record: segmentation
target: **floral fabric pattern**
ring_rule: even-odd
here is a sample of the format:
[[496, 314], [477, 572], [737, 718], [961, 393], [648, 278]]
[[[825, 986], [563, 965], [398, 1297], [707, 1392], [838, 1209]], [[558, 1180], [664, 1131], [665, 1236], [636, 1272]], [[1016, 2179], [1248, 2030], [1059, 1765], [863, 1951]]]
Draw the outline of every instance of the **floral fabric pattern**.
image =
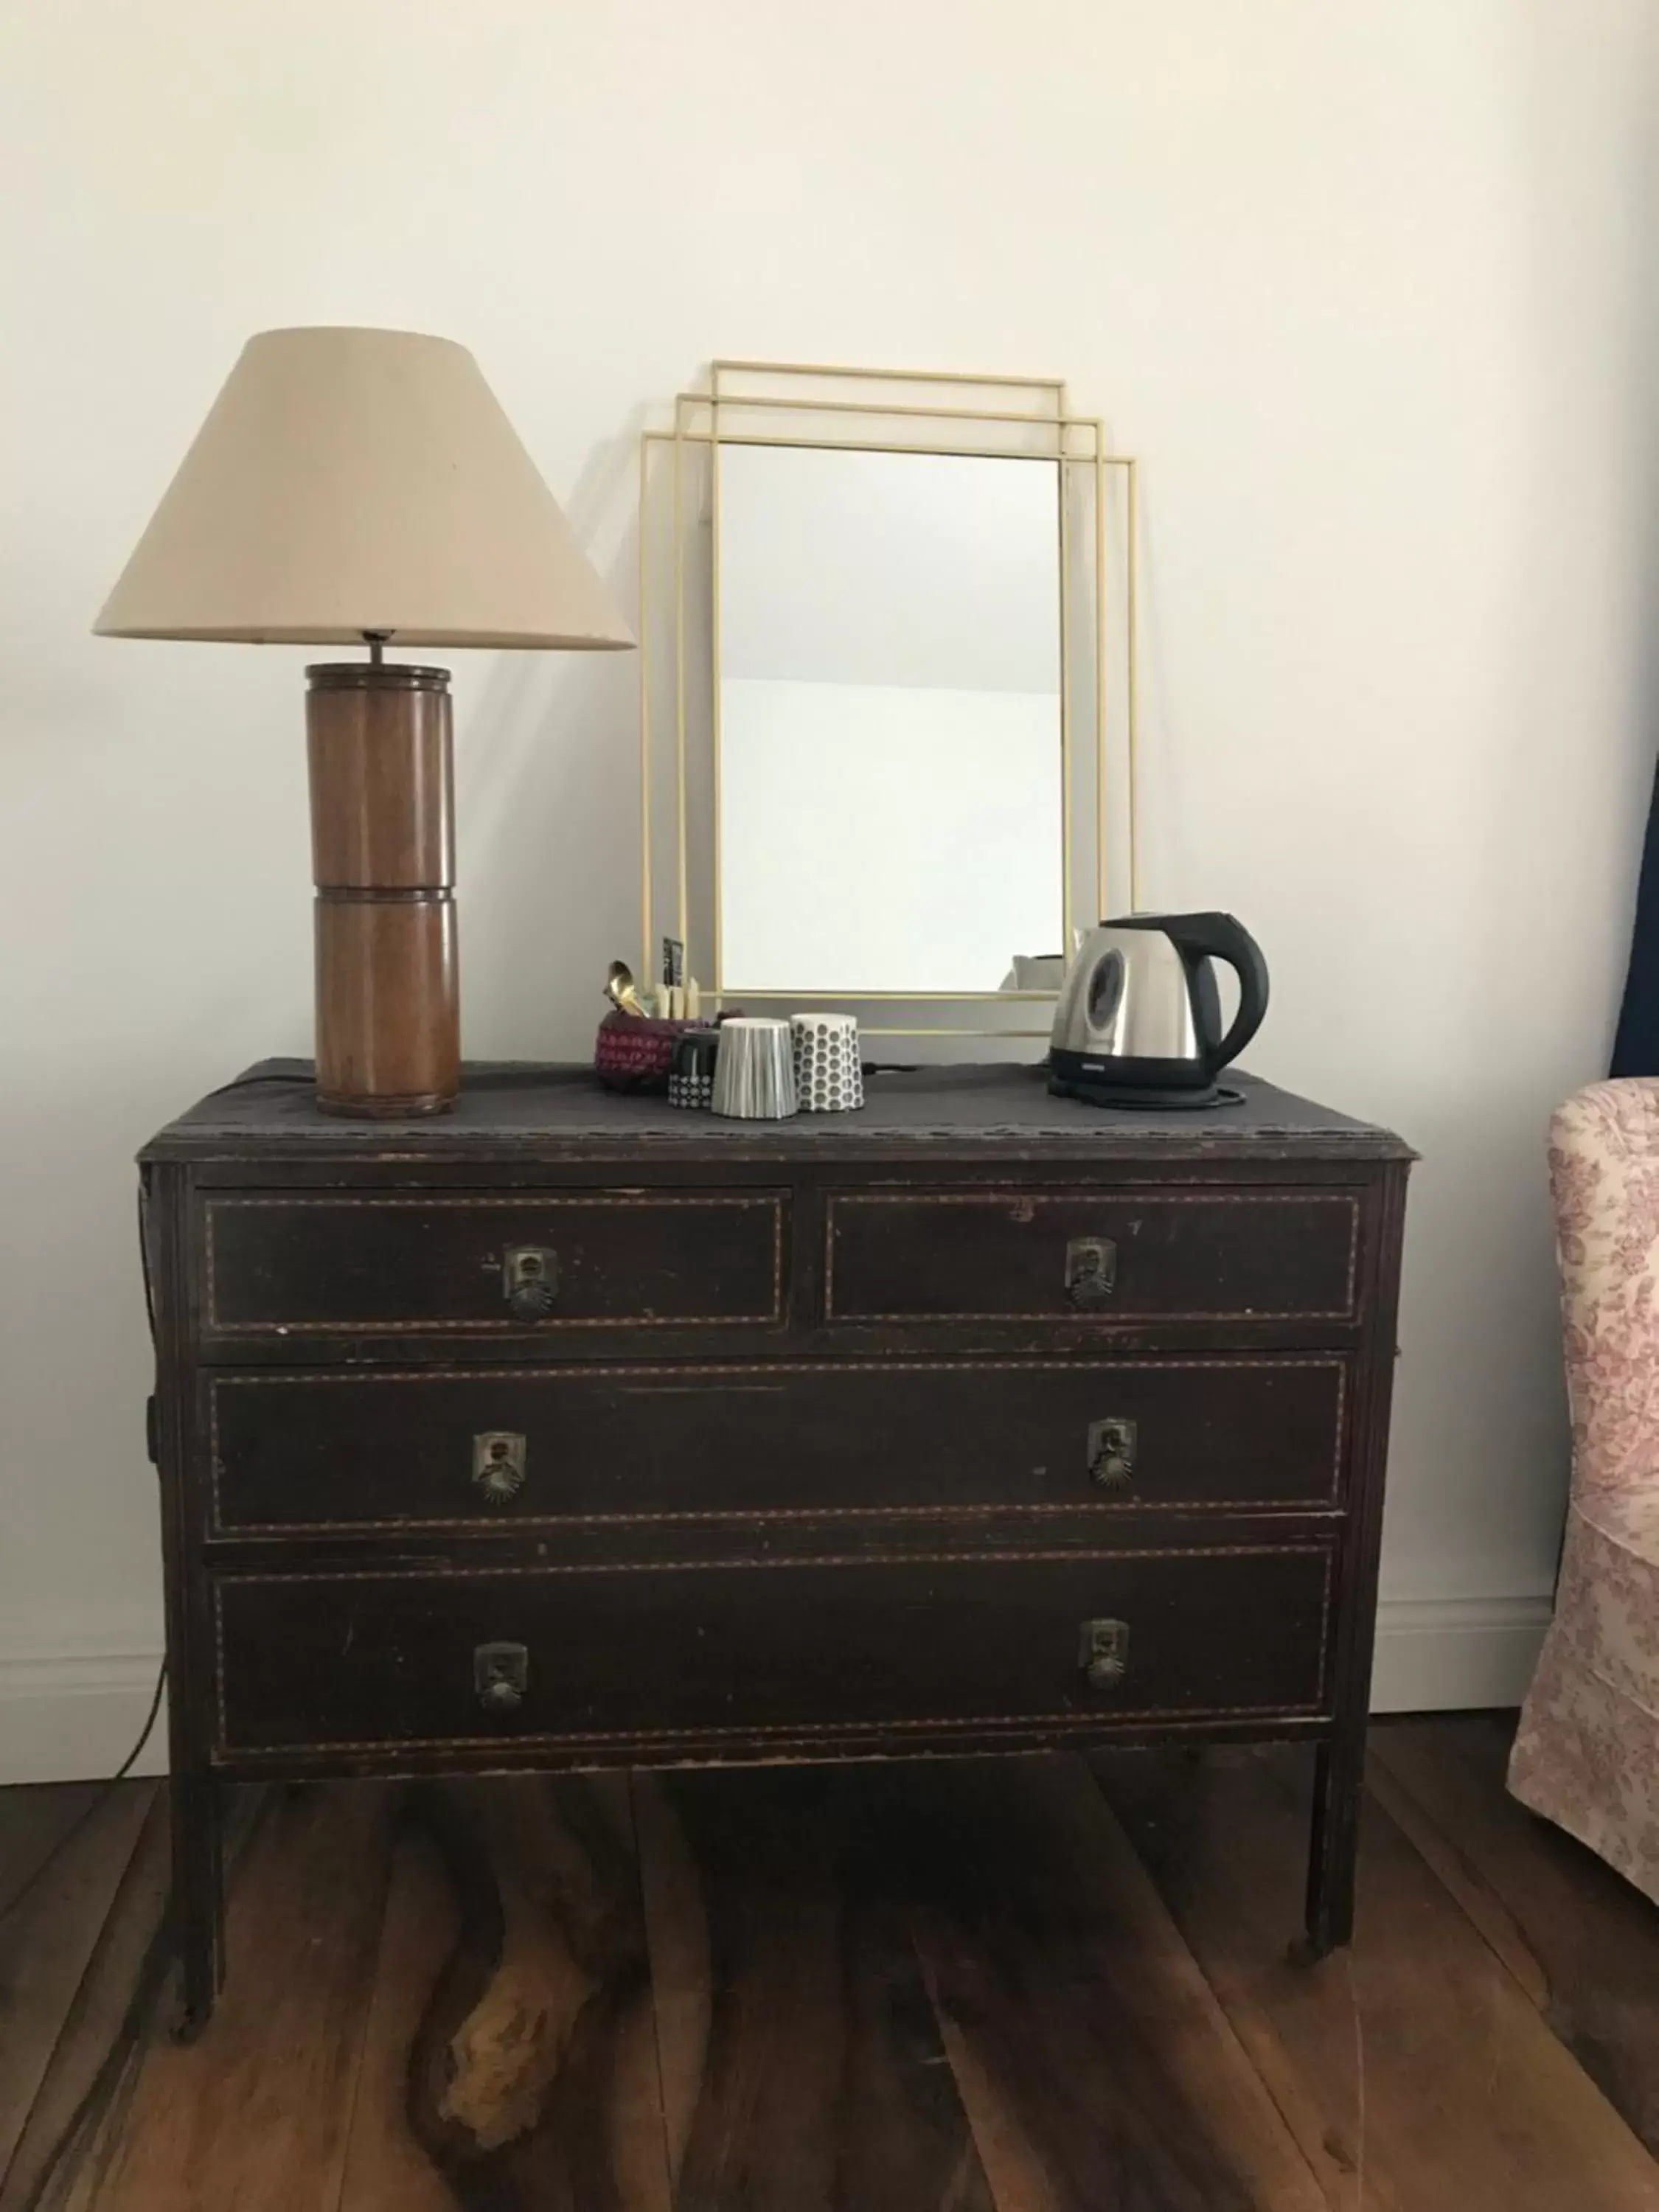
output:
[[1598, 1083], [1566, 1102], [1552, 1121], [1549, 1162], [1562, 1289], [1565, 1353], [1573, 1437], [1572, 1492], [1553, 1619], [1525, 1705], [1510, 1766], [1510, 1788], [1520, 1800], [1581, 1838], [1650, 1896], [1659, 1901], [1659, 1080]]

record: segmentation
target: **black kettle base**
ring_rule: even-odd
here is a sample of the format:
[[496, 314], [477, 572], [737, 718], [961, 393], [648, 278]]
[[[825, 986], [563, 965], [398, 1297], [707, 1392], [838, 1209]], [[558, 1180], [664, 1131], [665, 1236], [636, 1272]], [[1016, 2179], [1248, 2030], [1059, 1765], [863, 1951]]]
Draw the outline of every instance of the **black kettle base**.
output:
[[1106, 1083], [1085, 1079], [1064, 1079], [1051, 1074], [1048, 1086], [1050, 1095], [1103, 1108], [1152, 1113], [1195, 1111], [1227, 1108], [1243, 1103], [1243, 1094], [1237, 1089], [1215, 1084], [1198, 1088], [1155, 1088]]

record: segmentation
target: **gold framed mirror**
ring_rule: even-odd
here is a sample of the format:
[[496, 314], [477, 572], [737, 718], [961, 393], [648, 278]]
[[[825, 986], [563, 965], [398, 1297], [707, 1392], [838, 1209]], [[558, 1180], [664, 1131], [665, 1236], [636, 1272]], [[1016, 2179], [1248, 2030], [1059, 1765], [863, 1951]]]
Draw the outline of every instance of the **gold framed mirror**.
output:
[[1139, 899], [1135, 461], [1108, 451], [1100, 420], [1073, 413], [1055, 380], [717, 361], [703, 390], [678, 395], [672, 425], [643, 434], [640, 485], [641, 938], [645, 975], [659, 974], [662, 938], [678, 937], [706, 1005], [776, 1012], [841, 1006], [875, 1033], [915, 1036], [1045, 1036], [1060, 969], [1080, 926]]

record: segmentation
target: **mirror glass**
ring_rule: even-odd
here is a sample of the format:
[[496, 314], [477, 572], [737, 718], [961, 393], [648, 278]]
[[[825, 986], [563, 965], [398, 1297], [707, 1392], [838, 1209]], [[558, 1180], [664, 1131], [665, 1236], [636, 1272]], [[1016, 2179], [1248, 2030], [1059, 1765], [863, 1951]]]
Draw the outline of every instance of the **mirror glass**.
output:
[[1063, 940], [1058, 464], [1050, 460], [721, 444], [719, 452], [719, 781], [721, 982], [726, 992], [994, 993], [1016, 982], [1015, 962], [1059, 953]]

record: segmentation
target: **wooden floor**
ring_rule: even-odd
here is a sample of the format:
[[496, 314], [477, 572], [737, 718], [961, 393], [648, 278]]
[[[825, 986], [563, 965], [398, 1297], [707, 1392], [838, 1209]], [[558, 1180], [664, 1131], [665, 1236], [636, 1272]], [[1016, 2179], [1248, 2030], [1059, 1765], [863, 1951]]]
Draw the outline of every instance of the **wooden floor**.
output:
[[[902, 1767], [272, 1790], [243, 1808], [235, 1831], [228, 1986], [212, 2027], [191, 2048], [172, 2043], [161, 1945], [166, 1808], [153, 1784], [124, 1785], [0, 1929], [0, 2212], [76, 2206], [106, 2212], [1659, 2212], [1659, 1913], [1577, 1845], [1522, 1813], [1502, 1792], [1507, 1724], [1484, 1717], [1385, 1725], [1374, 1733], [1356, 1948], [1316, 1967], [1294, 1962], [1310, 1773], [1300, 1753], [1238, 1750]], [[8, 1896], [91, 1796], [71, 1787], [0, 1793], [0, 1897]]]

